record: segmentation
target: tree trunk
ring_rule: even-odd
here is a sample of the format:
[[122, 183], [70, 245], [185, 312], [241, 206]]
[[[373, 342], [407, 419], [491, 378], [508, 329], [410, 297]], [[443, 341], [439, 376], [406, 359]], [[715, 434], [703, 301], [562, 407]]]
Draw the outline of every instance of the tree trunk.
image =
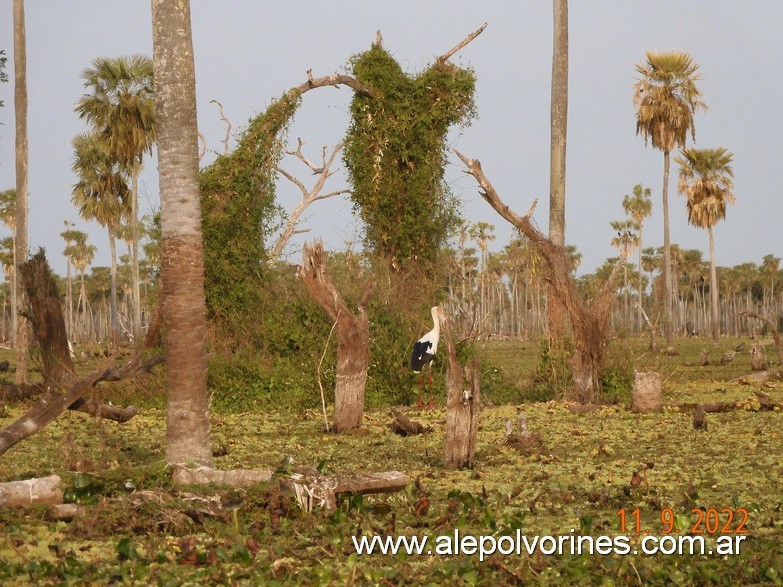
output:
[[720, 328], [718, 300], [717, 275], [716, 271], [714, 241], [712, 226], [708, 226], [709, 245], [710, 253], [710, 277], [711, 301], [712, 337], [714, 341], [718, 341], [720, 336]]
[[667, 347], [673, 345], [673, 313], [671, 257], [670, 234], [668, 199], [668, 188], [670, 169], [670, 155], [668, 151], [664, 151], [664, 169], [662, 199], [664, 231], [664, 240], [663, 281], [664, 311], [664, 315], [663, 324]]
[[[553, 0], [553, 49], [551, 95], [550, 189], [549, 238], [559, 246], [565, 247], [565, 205], [567, 126], [568, 84], [568, 0]], [[566, 336], [566, 309], [550, 287], [548, 293], [548, 321], [550, 343]]]
[[154, 68], [162, 231], [162, 291], [168, 383], [167, 440], [166, 458], [171, 463], [193, 462], [208, 466], [212, 463], [209, 411], [207, 391], [206, 322], [198, 165], [198, 136], [196, 116], [195, 71], [191, 28], [190, 5], [188, 0], [152, 0], [153, 41], [153, 64]]
[[139, 268], [139, 241], [138, 218], [138, 183], [139, 167], [138, 163], [134, 163], [132, 171], [132, 187], [131, 194], [132, 200], [131, 221], [131, 232], [132, 248], [131, 252], [132, 294], [132, 332], [134, 341], [134, 345], [140, 345], [142, 341], [141, 306], [140, 291]]
[[[20, 264], [26, 261], [28, 253], [28, 134], [27, 125], [28, 103], [26, 71], [26, 33], [24, 0], [14, 0], [13, 5], [14, 31], [14, 54], [15, 88], [14, 101], [16, 140], [15, 156], [16, 166], [16, 192], [17, 196], [15, 226], [16, 233], [15, 256], [15, 272]], [[15, 383], [26, 383], [29, 351], [29, 328], [25, 317], [20, 314], [17, 318], [17, 329], [15, 333], [16, 365]], [[18, 276], [16, 280], [17, 310], [24, 305], [24, 289]]]
[[338, 341], [337, 362], [335, 374], [335, 393], [334, 428], [337, 433], [360, 428], [362, 422], [365, 390], [369, 360], [369, 326], [367, 306], [372, 287], [368, 287], [360, 304], [358, 317], [352, 313], [326, 273], [326, 258], [321, 240], [309, 245], [303, 245], [303, 264], [298, 273], [316, 303], [322, 308], [336, 325]]
[[108, 227], [108, 232], [110, 248], [111, 265], [110, 270], [110, 323], [111, 343], [113, 347], [117, 347], [119, 340], [119, 324], [117, 304], [117, 274], [116, 247], [114, 229], [109, 222]]
[[464, 367], [459, 363], [451, 333], [450, 318], [446, 317], [442, 321], [442, 336], [446, 349], [447, 368], [446, 373], [447, 412], [446, 417], [446, 435], [444, 453], [444, 467], [448, 469], [458, 469], [471, 468], [474, 463], [480, 407], [480, 367], [478, 359], [474, 357], [470, 363]]

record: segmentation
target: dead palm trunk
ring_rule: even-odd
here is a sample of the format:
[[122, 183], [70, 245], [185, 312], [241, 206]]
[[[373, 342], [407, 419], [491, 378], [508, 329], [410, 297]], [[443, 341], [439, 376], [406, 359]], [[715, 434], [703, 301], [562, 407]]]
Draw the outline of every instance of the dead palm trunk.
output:
[[316, 302], [336, 325], [338, 341], [337, 361], [335, 373], [335, 386], [334, 431], [343, 432], [361, 427], [363, 412], [365, 390], [369, 360], [369, 326], [367, 306], [373, 286], [367, 288], [358, 308], [359, 314], [355, 316], [334, 286], [325, 269], [326, 259], [321, 240], [309, 245], [303, 245], [303, 264], [298, 273]]
[[190, 5], [188, 0], [152, 0], [152, 11], [154, 68], [162, 231], [162, 292], [168, 388], [166, 460], [171, 463], [180, 464], [191, 462], [208, 466], [212, 463], [209, 410], [207, 390], [206, 322], [203, 251], [198, 163], [198, 135], [196, 117], [195, 71], [191, 28]]

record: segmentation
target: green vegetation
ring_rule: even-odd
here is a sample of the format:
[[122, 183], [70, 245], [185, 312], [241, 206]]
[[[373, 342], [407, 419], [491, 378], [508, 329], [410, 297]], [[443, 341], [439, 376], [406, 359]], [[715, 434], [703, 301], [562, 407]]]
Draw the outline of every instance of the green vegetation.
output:
[[365, 241], [371, 251], [385, 259], [396, 270], [403, 268], [410, 270], [414, 264], [433, 265], [439, 250], [456, 228], [459, 217], [457, 203], [443, 179], [447, 158], [446, 137], [451, 127], [456, 124], [467, 125], [476, 116], [474, 100], [475, 76], [472, 71], [439, 61], [423, 72], [413, 77], [406, 74], [390, 54], [377, 44], [372, 49], [353, 58], [351, 64], [355, 78], [379, 91], [379, 95], [372, 98], [356, 93], [351, 104], [352, 123], [347, 133], [344, 160], [353, 186], [352, 197], [356, 209], [366, 226]]
[[[696, 585], [779, 584], [783, 566], [779, 545], [783, 535], [780, 411], [762, 412], [753, 393], [760, 386], [732, 383], [733, 378], [748, 372], [748, 353], [742, 350], [730, 365], [694, 366], [705, 340], [677, 340], [678, 357], [646, 351], [646, 340], [614, 340], [607, 363], [614, 364], [614, 355], [631, 357], [637, 370], [657, 370], [664, 375], [664, 401], [738, 401], [741, 409], [708, 415], [708, 430], [693, 430], [691, 412], [667, 409], [657, 414], [633, 414], [622, 403], [580, 415], [558, 402], [496, 405], [503, 399], [487, 401], [482, 413], [475, 470], [443, 471], [444, 409], [407, 413], [432, 427], [430, 434], [404, 438], [389, 431], [391, 417], [385, 408], [368, 409], [361, 432], [340, 436], [323, 433], [321, 410], [215, 410], [211, 419], [216, 468], [278, 469], [287, 457], [296, 465], [340, 472], [398, 470], [418, 479], [430, 502], [426, 515], [414, 483], [401, 494], [370, 496], [344, 501], [337, 511], [306, 513], [274, 482], [243, 491], [224, 487], [174, 488], [165, 465], [165, 413], [152, 389], [163, 390], [160, 375], [112, 393], [114, 403], [137, 401], [148, 407], [126, 425], [97, 420], [71, 412], [3, 456], [2, 481], [56, 473], [63, 477], [69, 500], [85, 505], [86, 514], [69, 522], [56, 521], [48, 508], [0, 509], [0, 582], [47, 584], [109, 583], [196, 584], [253, 583], [319, 585], [348, 584], [605, 584]], [[520, 530], [523, 535], [620, 535], [619, 509], [628, 512], [627, 535], [633, 536], [631, 511], [639, 509], [641, 526], [662, 537], [661, 513], [670, 508], [684, 534], [698, 521], [692, 509], [748, 510], [747, 535], [739, 556], [678, 555], [493, 555], [480, 562], [478, 556], [356, 555], [351, 536], [452, 535], [500, 536]], [[480, 355], [498, 381], [515, 382], [523, 394], [531, 392], [539, 350], [536, 343], [503, 341], [481, 344]], [[540, 441], [533, 450], [504, 444], [505, 421], [516, 422], [519, 409], [526, 411], [530, 431]], [[317, 394], [317, 389], [300, 389], [298, 381], [283, 381], [268, 395]], [[0, 427], [18, 418], [25, 406], [8, 404], [0, 414]], [[707, 348], [715, 364], [723, 349], [744, 342], [733, 338]], [[777, 403], [783, 402], [781, 383], [770, 383], [763, 388]], [[110, 392], [107, 386], [99, 388], [98, 398]], [[706, 540], [714, 548], [717, 534]], [[643, 479], [634, 486], [634, 472]]]

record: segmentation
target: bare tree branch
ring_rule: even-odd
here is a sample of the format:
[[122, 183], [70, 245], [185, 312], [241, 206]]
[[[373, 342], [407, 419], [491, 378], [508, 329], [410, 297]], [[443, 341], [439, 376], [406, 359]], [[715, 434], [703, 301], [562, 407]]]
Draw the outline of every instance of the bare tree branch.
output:
[[437, 58], [437, 62], [443, 63], [471, 42], [480, 34], [481, 34], [488, 25], [488, 23], [484, 23], [481, 27], [469, 35], [454, 47], [446, 53]]
[[227, 155], [229, 151], [229, 143], [232, 126], [228, 118], [226, 117], [222, 103], [214, 99], [209, 102], [218, 105], [220, 112], [220, 116], [226, 125], [226, 135], [223, 141], [224, 147], [224, 155]]
[[316, 201], [321, 200], [348, 192], [347, 189], [334, 191], [326, 194], [321, 194], [324, 184], [335, 172], [330, 169], [343, 146], [342, 142], [335, 147], [327, 161], [325, 146], [322, 153], [323, 162], [321, 166], [317, 166], [302, 153], [303, 140], [298, 139], [298, 147], [296, 151], [283, 148], [287, 154], [294, 156], [304, 163], [318, 177], [312, 188], [308, 190], [300, 180], [288, 172], [278, 166], [276, 170], [288, 180], [299, 188], [302, 193], [302, 201], [291, 214], [282, 232], [269, 253], [268, 264], [272, 265], [276, 262], [290, 238], [302, 230], [297, 231], [296, 226], [301, 216], [310, 204]]

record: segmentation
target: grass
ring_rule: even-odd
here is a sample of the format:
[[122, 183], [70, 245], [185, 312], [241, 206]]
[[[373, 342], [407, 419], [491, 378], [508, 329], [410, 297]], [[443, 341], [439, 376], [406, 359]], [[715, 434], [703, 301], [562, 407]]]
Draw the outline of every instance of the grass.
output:
[[[742, 341], [722, 340], [718, 346], [692, 339], [677, 342], [679, 357], [647, 352], [646, 341], [615, 341], [638, 370], [657, 370], [664, 375], [664, 401], [738, 401], [742, 409], [708, 415], [708, 430], [693, 430], [691, 413], [671, 410], [653, 414], [633, 414], [620, 404], [578, 415], [561, 402], [489, 405], [482, 410], [475, 468], [463, 472], [442, 469], [446, 409], [407, 412], [409, 416], [433, 427], [429, 434], [404, 439], [387, 428], [392, 418], [386, 409], [367, 411], [362, 430], [346, 435], [324, 434], [320, 411], [212, 414], [212, 437], [216, 468], [277, 468], [288, 458], [296, 465], [325, 467], [335, 472], [399, 470], [417, 479], [429, 502], [428, 509], [414, 483], [403, 493], [346, 500], [335, 512], [305, 513], [276, 481], [244, 491], [224, 487], [174, 488], [164, 464], [165, 411], [153, 402], [126, 425], [96, 420], [79, 413], [66, 413], [42, 432], [1, 455], [0, 481], [58, 473], [71, 490], [70, 496], [86, 504], [86, 515], [69, 523], [54, 520], [47, 508], [0, 509], [0, 582], [40, 584], [128, 583], [153, 584], [301, 584], [305, 585], [508, 584], [781, 584], [783, 557], [779, 545], [783, 537], [782, 413], [759, 411], [753, 390], [761, 390], [783, 404], [783, 383], [761, 387], [732, 382], [750, 370], [747, 348], [729, 365], [694, 366], [702, 347], [709, 348], [711, 363]], [[478, 555], [357, 555], [350, 536], [437, 536], [459, 533], [499, 537], [519, 531], [526, 536], [621, 535], [619, 510], [626, 511], [626, 533], [636, 548], [642, 536], [633, 533], [637, 508], [641, 527], [660, 537], [669, 521], [687, 534], [699, 518], [692, 510], [748, 510], [747, 538], [739, 555], [591, 555], [495, 554], [480, 561]], [[536, 343], [486, 342], [481, 357], [523, 388], [531, 383], [539, 348]], [[541, 441], [532, 451], [504, 445], [506, 420], [516, 422], [519, 409], [525, 411], [531, 432]], [[0, 418], [2, 428], [18, 418], [26, 406], [9, 404]], [[712, 534], [707, 543], [714, 549], [719, 534]]]

